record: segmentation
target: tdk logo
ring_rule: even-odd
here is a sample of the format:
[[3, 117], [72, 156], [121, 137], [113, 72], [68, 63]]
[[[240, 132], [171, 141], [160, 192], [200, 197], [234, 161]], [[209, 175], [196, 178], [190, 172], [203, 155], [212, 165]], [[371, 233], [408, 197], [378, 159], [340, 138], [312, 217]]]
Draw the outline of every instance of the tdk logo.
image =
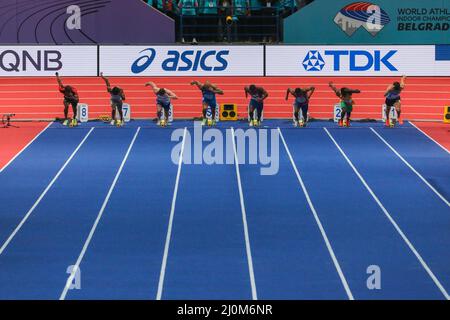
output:
[[[160, 67], [162, 70], [170, 72], [203, 71], [223, 71], [227, 69], [228, 65], [226, 58], [229, 54], [229, 50], [187, 50], [182, 51], [174, 50], [168, 50], [162, 59], [158, 59], [158, 61], [162, 61]], [[153, 63], [157, 55], [157, 51], [152, 48], [148, 48], [140, 52], [141, 56], [135, 60], [131, 67], [131, 71], [135, 74], [141, 73], [148, 69]]]
[[321, 71], [323, 68], [325, 64], [321, 54], [316, 50], [312, 50], [307, 53], [302, 63], [306, 71]]
[[[370, 71], [381, 71], [382, 66], [386, 68], [390, 71], [398, 71], [396, 67], [389, 61], [397, 52], [397, 50], [391, 50], [386, 53], [382, 53], [381, 50], [375, 50], [371, 51], [363, 50], [325, 50], [323, 56], [327, 56], [331, 58], [333, 71], [352, 71], [357, 72]], [[306, 55], [303, 61], [303, 66], [306, 71], [322, 71], [322, 70], [326, 64], [322, 56], [317, 50], [311, 50]], [[342, 63], [346, 60], [345, 66], [348, 66], [348, 70], [342, 70]]]

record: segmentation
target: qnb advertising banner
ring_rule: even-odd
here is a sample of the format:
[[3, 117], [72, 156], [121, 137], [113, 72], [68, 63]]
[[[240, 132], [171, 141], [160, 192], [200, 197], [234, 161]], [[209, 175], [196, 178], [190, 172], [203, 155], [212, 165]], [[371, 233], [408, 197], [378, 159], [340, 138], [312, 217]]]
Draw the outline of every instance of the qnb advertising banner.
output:
[[263, 52], [263, 46], [100, 46], [100, 70], [107, 75], [118, 76], [188, 76], [192, 75], [207, 76], [262, 76], [264, 63]]
[[53, 76], [55, 72], [59, 72], [65, 76], [97, 76], [97, 46], [0, 46], [0, 76]]
[[450, 45], [424, 46], [308, 46], [266, 46], [266, 76], [392, 76], [396, 75], [421, 76], [450, 76]]

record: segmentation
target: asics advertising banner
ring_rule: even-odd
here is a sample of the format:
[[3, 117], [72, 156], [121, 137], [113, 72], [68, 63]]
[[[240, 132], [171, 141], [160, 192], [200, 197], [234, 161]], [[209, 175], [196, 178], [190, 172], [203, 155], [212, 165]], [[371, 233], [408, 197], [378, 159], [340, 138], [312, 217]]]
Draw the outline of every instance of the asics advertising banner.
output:
[[263, 76], [263, 67], [264, 63], [263, 50], [263, 46], [100, 46], [100, 71], [106, 75], [115, 76], [229, 76]]
[[0, 77], [17, 76], [53, 76], [57, 71], [65, 76], [97, 76], [97, 46], [0, 46]]
[[304, 46], [288, 45], [290, 46], [266, 46], [266, 76], [396, 76], [400, 75], [417, 76], [450, 76], [450, 45], [442, 45], [410, 46], [405, 45], [367, 46], [316, 46], [312, 45]]

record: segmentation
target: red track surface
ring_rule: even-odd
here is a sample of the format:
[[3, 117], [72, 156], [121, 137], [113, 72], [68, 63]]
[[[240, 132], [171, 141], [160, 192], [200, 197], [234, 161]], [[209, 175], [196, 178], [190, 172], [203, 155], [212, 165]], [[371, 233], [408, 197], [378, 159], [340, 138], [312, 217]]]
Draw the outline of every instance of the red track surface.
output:
[[[265, 104], [265, 116], [270, 118], [289, 118], [292, 114], [292, 99], [288, 102], [284, 100], [286, 87], [307, 86], [316, 86], [316, 92], [311, 100], [310, 109], [312, 117], [321, 118], [332, 118], [333, 106], [337, 99], [327, 85], [331, 79], [338, 86], [345, 86], [361, 89], [363, 93], [355, 96], [356, 106], [352, 118], [381, 118], [381, 106], [384, 102], [383, 93], [387, 86], [399, 78], [385, 77], [221, 77], [210, 77], [209, 79], [225, 91], [225, 95], [218, 98], [219, 103], [238, 103], [240, 117], [245, 117], [247, 102], [243, 93], [243, 86], [253, 83], [264, 86], [270, 95]], [[0, 78], [0, 113], [15, 113], [17, 119], [51, 119], [62, 116], [62, 96], [57, 90], [56, 79], [51, 77], [29, 78]], [[201, 116], [200, 105], [201, 98], [199, 90], [188, 84], [194, 77], [157, 77], [153, 78], [124, 77], [120, 78], [111, 78], [111, 84], [123, 87], [127, 96], [127, 101], [132, 107], [132, 118], [155, 117], [155, 95], [142, 85], [147, 81], [152, 80], [160, 86], [172, 89], [181, 99], [175, 102], [175, 117], [188, 117]], [[450, 77], [438, 78], [412, 77], [407, 79], [406, 90], [402, 95], [403, 113], [404, 119], [428, 119], [441, 120], [444, 105], [450, 105]], [[82, 101], [90, 106], [90, 118], [96, 118], [100, 115], [109, 113], [109, 102], [103, 81], [99, 78], [68, 77], [63, 79], [65, 84], [74, 85], [78, 90]], [[195, 78], [201, 81], [206, 78]]]
[[441, 123], [427, 122], [414, 122], [414, 124], [449, 151], [450, 151], [450, 124]]
[[19, 128], [0, 128], [0, 170], [18, 153], [40, 132], [48, 125], [48, 123], [42, 122], [26, 122], [24, 123], [16, 122], [13, 124], [19, 126]]

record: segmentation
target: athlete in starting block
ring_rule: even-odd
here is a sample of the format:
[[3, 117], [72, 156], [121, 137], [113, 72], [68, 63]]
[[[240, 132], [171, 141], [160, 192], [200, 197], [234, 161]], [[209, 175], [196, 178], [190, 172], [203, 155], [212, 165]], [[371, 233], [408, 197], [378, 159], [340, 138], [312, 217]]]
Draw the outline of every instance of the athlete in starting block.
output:
[[[267, 91], [262, 87], [258, 87], [253, 84], [245, 87], [244, 88], [246, 99], [250, 94], [251, 98], [249, 104], [249, 117], [250, 121], [249, 126], [259, 126], [261, 122], [261, 119], [264, 106], [264, 101], [268, 96]], [[257, 117], [258, 118], [254, 119], [254, 112], [255, 108], [257, 112]]]
[[[208, 80], [203, 84], [195, 80], [190, 83], [192, 85], [196, 85], [202, 93], [202, 112], [203, 116], [202, 125], [208, 124], [208, 126], [215, 125], [216, 121], [216, 110], [217, 106], [216, 95], [217, 94], [223, 95], [223, 91], [216, 86], [217, 85], [211, 84]], [[211, 119], [207, 119], [207, 110], [209, 106], [211, 113]]]
[[170, 90], [166, 88], [160, 88], [156, 86], [153, 82], [147, 82], [144, 86], [151, 86], [153, 91], [156, 95], [157, 117], [158, 121], [158, 125], [162, 126], [166, 126], [169, 120], [169, 111], [172, 105], [171, 102], [172, 99], [178, 99], [175, 93]]
[[[123, 125], [124, 121], [122, 107], [123, 106], [123, 102], [125, 99], [125, 95], [123, 89], [119, 87], [115, 86], [111, 88], [109, 80], [104, 75], [103, 77], [103, 73], [100, 73], [100, 75], [105, 82], [106, 86], [107, 86], [107, 90], [111, 97], [110, 100], [111, 105], [112, 109], [112, 116], [111, 114], [112, 119], [111, 124], [116, 125], [119, 127]], [[120, 117], [120, 119], [115, 121], [116, 117], [116, 112], [118, 112]]]
[[400, 117], [401, 111], [401, 99], [400, 95], [405, 86], [405, 82], [406, 76], [402, 76], [401, 81], [399, 82], [395, 82], [391, 85], [389, 85], [384, 95], [386, 99], [385, 101], [386, 107], [386, 126], [393, 127], [394, 125], [394, 120], [390, 118], [390, 112], [392, 107], [394, 107], [396, 111], [399, 124], [404, 124]]
[[73, 117], [70, 122], [70, 127], [77, 126], [77, 106], [79, 102], [79, 98], [77, 90], [74, 87], [70, 86], [64, 86], [60, 77], [59, 76], [58, 72], [56, 72], [56, 76], [59, 87], [59, 91], [64, 94], [64, 118], [63, 125], [67, 125], [69, 122], [68, 113], [69, 105], [72, 105], [73, 115]]
[[[295, 97], [294, 108], [294, 122], [295, 126], [299, 126], [301, 127], [305, 127], [308, 120], [308, 115], [309, 101], [313, 93], [314, 93], [315, 87], [310, 87], [308, 88], [297, 88], [293, 89], [289, 88], [287, 90], [285, 99], [288, 100], [290, 94]], [[303, 114], [300, 118], [299, 115], [300, 109]]]
[[352, 98], [352, 94], [354, 93], [358, 93], [362, 92], [358, 89], [352, 89], [345, 87], [338, 89], [333, 85], [333, 82], [329, 82], [329, 85], [335, 93], [341, 100], [341, 103], [340, 103], [342, 111], [342, 115], [340, 120], [339, 121], [339, 126], [343, 126], [346, 127], [350, 126], [350, 121], [351, 113], [353, 110], [353, 106], [355, 105], [355, 101]]

